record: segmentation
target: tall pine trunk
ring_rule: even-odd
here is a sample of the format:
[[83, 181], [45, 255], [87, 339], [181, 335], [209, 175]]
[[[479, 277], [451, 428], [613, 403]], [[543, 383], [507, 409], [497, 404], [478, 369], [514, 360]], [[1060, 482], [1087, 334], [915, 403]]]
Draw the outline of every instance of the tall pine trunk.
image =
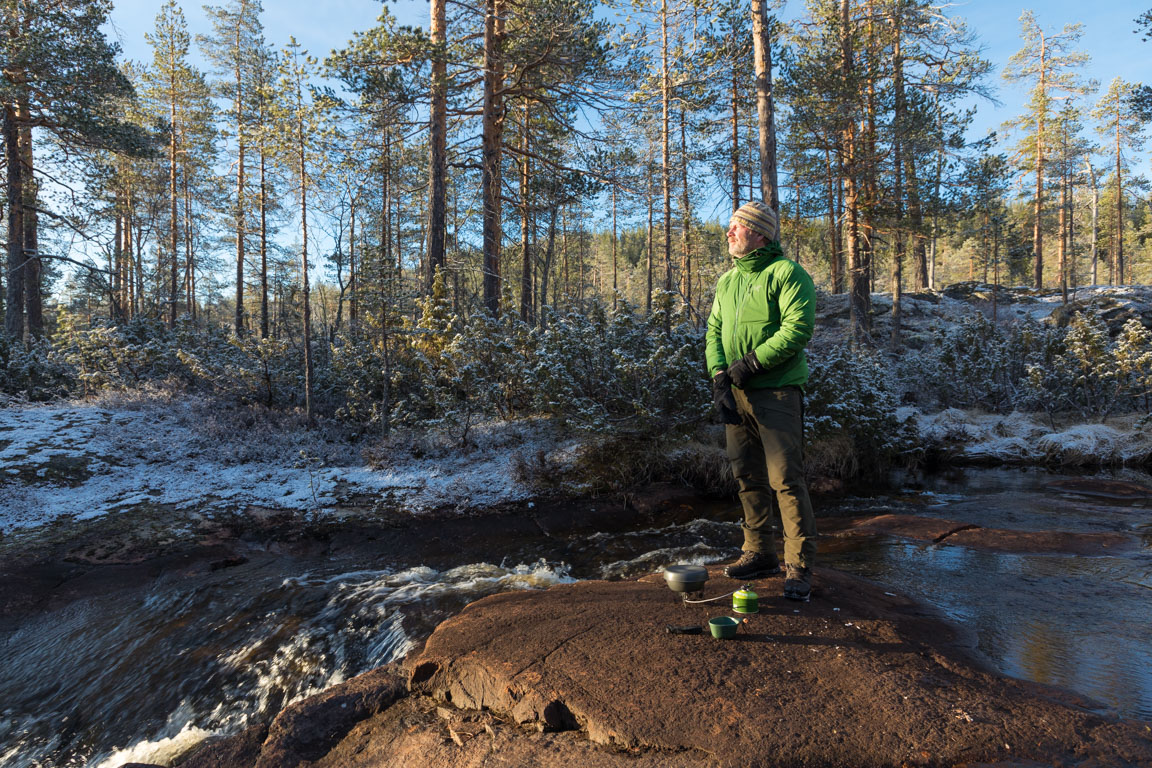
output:
[[760, 165], [760, 184], [762, 199], [779, 215], [779, 208], [776, 162], [776, 147], [773, 98], [771, 80], [771, 56], [770, 35], [764, 0], [752, 0], [751, 5], [757, 109], [758, 142]]
[[304, 129], [303, 108], [303, 98], [299, 83], [297, 83], [296, 101], [297, 145], [297, 172], [299, 176], [299, 194], [301, 206], [301, 228], [302, 248], [301, 253], [303, 316], [303, 343], [305, 363], [305, 413], [309, 426], [314, 422], [313, 395], [314, 370], [311, 342], [311, 321], [310, 288], [308, 254], [308, 200], [306, 139]]
[[260, 331], [262, 339], [267, 339], [269, 335], [269, 296], [268, 273], [268, 229], [267, 222], [268, 202], [266, 170], [266, 154], [262, 145], [260, 155], [260, 182], [259, 205], [260, 227], [260, 279], [261, 291], [260, 304], [261, 310]]
[[194, 302], [195, 286], [195, 264], [193, 246], [192, 200], [190, 186], [189, 173], [186, 168], [182, 181], [182, 188], [184, 204], [184, 278], [185, 312], [195, 320], [195, 306]]
[[548, 283], [552, 265], [555, 247], [555, 241], [558, 205], [554, 204], [550, 210], [550, 219], [547, 244], [544, 256], [540, 279], [540, 297], [538, 307], [538, 319], [543, 321], [547, 304]]
[[[868, 314], [869, 298], [867, 272], [863, 265], [859, 237], [859, 185], [857, 163], [857, 127], [852, 103], [845, 105], [844, 125], [841, 132], [841, 153], [844, 178], [844, 203], [846, 223], [846, 243], [849, 279], [849, 308], [851, 335], [854, 344], [863, 341], [869, 321]], [[841, 56], [842, 76], [847, 84], [853, 81], [853, 43], [850, 29], [849, 0], [841, 0], [842, 47]]]
[[1120, 120], [1119, 117], [1116, 121], [1115, 167], [1116, 185], [1116, 240], [1115, 273], [1117, 281], [1121, 285], [1125, 284], [1124, 241], [1125, 226], [1123, 210], [1123, 204], [1122, 165]]
[[924, 290], [930, 287], [927, 252], [923, 228], [923, 210], [921, 202], [915, 151], [907, 153], [905, 159], [907, 188], [908, 210], [912, 234], [912, 256], [914, 275], [914, 286], [916, 290]]
[[[39, 185], [34, 172], [34, 157], [31, 126], [22, 119], [19, 132], [19, 144], [21, 158], [24, 200], [23, 209], [24, 236], [23, 240], [24, 272], [23, 281], [27, 332], [32, 339], [43, 336], [43, 320], [41, 290], [41, 264], [38, 246], [38, 191]], [[30, 115], [26, 104], [20, 107], [22, 115]]]
[[179, 260], [178, 233], [177, 152], [179, 129], [177, 121], [177, 100], [175, 62], [170, 62], [169, 93], [170, 132], [169, 147], [169, 252], [170, 259], [169, 270], [168, 324], [170, 328], [174, 327], [177, 313], [178, 293], [178, 264]]
[[[1039, 110], [1037, 117], [1034, 219], [1034, 287], [1040, 290], [1043, 286], [1043, 200], [1044, 142], [1045, 116], [1043, 110]], [[1039, 92], [1046, 95], [1046, 66], [1045, 45], [1042, 41], [1041, 52], [1041, 58]]]
[[[1060, 190], [1061, 194], [1058, 225], [1059, 231], [1058, 255], [1059, 263], [1062, 303], [1066, 305], [1068, 301], [1068, 270], [1066, 240], [1067, 220], [1067, 175], [1062, 164], [1060, 182]], [[1066, 144], [1064, 148], [1066, 158], [1067, 148]]]
[[359, 271], [357, 263], [356, 244], [356, 212], [357, 194], [351, 194], [350, 199], [350, 220], [349, 253], [350, 272], [348, 294], [349, 292], [349, 324], [350, 332], [355, 336], [358, 326], [358, 313]]
[[891, 273], [892, 309], [892, 328], [890, 342], [894, 349], [899, 347], [902, 341], [902, 290], [904, 251], [903, 215], [904, 195], [903, 170], [903, 142], [906, 106], [904, 87], [902, 45], [902, 20], [899, 1], [894, 4], [893, 32], [894, 36], [892, 57], [894, 97], [893, 138], [893, 201], [895, 208], [893, 235], [895, 239]]
[[[447, 101], [446, 0], [431, 0], [430, 41], [434, 48], [431, 82], [429, 153], [429, 209], [426, 289], [429, 295], [436, 270], [446, 267], [446, 234], [447, 212], [446, 167]], [[485, 105], [488, 97], [488, 28], [491, 17], [486, 21]], [[487, 131], [487, 107], [485, 113]], [[486, 138], [485, 153], [488, 146]]]
[[504, 0], [487, 0], [484, 34], [483, 126], [482, 145], [482, 195], [483, 299], [486, 310], [494, 317], [500, 313], [500, 268], [502, 231], [501, 222], [501, 161], [504, 118], [503, 93], [504, 82], [503, 51], [505, 33]]
[[738, 66], [734, 57], [732, 69], [731, 98], [731, 157], [730, 164], [731, 182], [732, 212], [735, 213], [739, 209], [741, 197], [740, 190], [740, 129], [738, 96], [740, 83]]
[[668, 0], [661, 0], [661, 89], [662, 105], [661, 128], [661, 168], [663, 211], [663, 248], [665, 271], [664, 290], [670, 292], [672, 287], [671, 240], [671, 179], [670, 156], [670, 111], [671, 89], [669, 66], [668, 19]]
[[245, 187], [245, 151], [243, 85], [241, 62], [241, 34], [247, 14], [247, 0], [241, 0], [235, 31], [234, 48], [236, 58], [234, 72], [236, 92], [235, 102], [236, 118], [236, 130], [238, 149], [236, 184], [237, 203], [236, 218], [236, 296], [234, 322], [234, 333], [240, 336], [244, 330], [244, 273], [246, 226]]
[[113, 322], [120, 323], [125, 320], [124, 305], [123, 262], [123, 227], [122, 198], [121, 191], [117, 188], [114, 193], [114, 232], [113, 249], [110, 267], [112, 281], [110, 287], [111, 314]]
[[525, 100], [523, 108], [521, 135], [520, 191], [521, 245], [521, 288], [520, 317], [523, 322], [528, 323], [532, 322], [531, 312], [532, 306], [532, 264], [530, 244], [530, 206], [529, 189], [531, 174], [530, 160], [528, 155], [529, 147], [529, 133], [530, 111], [529, 102]]
[[686, 109], [682, 108], [680, 112], [681, 175], [682, 179], [682, 246], [683, 250], [681, 267], [682, 275], [681, 281], [684, 300], [685, 305], [692, 306], [692, 265], [690, 235], [691, 221], [691, 216], [688, 175], [688, 151], [686, 141]]
[[17, 107], [13, 104], [4, 104], [3, 124], [7, 177], [8, 231], [5, 316], [5, 332], [12, 341], [23, 341], [25, 326], [24, 310], [25, 306], [24, 269], [25, 256], [24, 249], [24, 181], [23, 166], [19, 144], [19, 129]]
[[834, 168], [831, 151], [825, 148], [826, 172], [826, 183], [828, 218], [829, 242], [829, 271], [832, 293], [840, 293], [843, 289], [843, 280], [841, 266], [841, 234], [837, 198], [838, 178]]
[[1090, 161], [1085, 160], [1092, 188], [1092, 217], [1091, 250], [1091, 278], [1093, 286], [1098, 285], [1098, 240], [1099, 230], [1098, 221], [1099, 191], [1095, 173]]

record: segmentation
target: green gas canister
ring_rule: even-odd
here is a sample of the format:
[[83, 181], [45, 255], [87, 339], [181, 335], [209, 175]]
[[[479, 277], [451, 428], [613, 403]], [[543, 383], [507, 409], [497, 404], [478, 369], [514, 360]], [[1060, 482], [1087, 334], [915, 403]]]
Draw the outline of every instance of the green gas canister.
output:
[[733, 602], [732, 607], [735, 612], [743, 614], [753, 614], [758, 613], [758, 595], [747, 587], [745, 587], [733, 593]]

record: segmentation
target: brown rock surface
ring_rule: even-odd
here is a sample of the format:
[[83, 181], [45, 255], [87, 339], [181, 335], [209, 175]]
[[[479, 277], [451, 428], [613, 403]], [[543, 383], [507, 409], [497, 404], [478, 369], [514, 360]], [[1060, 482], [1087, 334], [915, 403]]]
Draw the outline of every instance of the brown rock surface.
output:
[[[717, 766], [955, 766], [976, 764], [1086, 766], [1152, 766], [1152, 724], [1093, 714], [1074, 694], [994, 675], [966, 656], [957, 633], [910, 601], [850, 575], [821, 568], [815, 575], [813, 602], [801, 605], [781, 599], [779, 578], [757, 582], [761, 609], [733, 640], [666, 633], [666, 625], [705, 625], [709, 617], [730, 614], [728, 599], [688, 606], [655, 575], [633, 582], [579, 582], [542, 591], [508, 592], [482, 599], [439, 626], [420, 653], [405, 662], [411, 693], [383, 709], [398, 690], [394, 667], [352, 680], [362, 693], [376, 685], [388, 692], [328, 728], [328, 716], [304, 715], [312, 705], [274, 722], [257, 760], [183, 764], [187, 766], [266, 765], [342, 767], [566, 766], [571, 768]], [[713, 569], [706, 596], [719, 596], [740, 586]], [[330, 711], [345, 694], [340, 686], [323, 695]]]
[[312, 697], [299, 701], [283, 710], [266, 730], [254, 726], [235, 737], [203, 746], [179, 764], [182, 768], [234, 768], [254, 766], [258, 768], [295, 768], [323, 758], [360, 722], [371, 718], [407, 694], [405, 679], [397, 667], [389, 665], [365, 673]]
[[1046, 485], [1051, 488], [1079, 495], [1107, 499], [1136, 502], [1152, 503], [1152, 488], [1142, 484], [1128, 481], [1097, 478], [1091, 477], [1079, 477], [1075, 478], [1064, 478], [1050, 482]]
[[[612, 747], [673, 755], [696, 754], [702, 764], [729, 766], [856, 766], [960, 763], [1024, 758], [1075, 763], [1088, 757], [1112, 766], [1152, 761], [1152, 736], [1145, 724], [1109, 720], [1061, 702], [1067, 698], [1044, 687], [998, 677], [965, 660], [946, 627], [920, 613], [913, 604], [843, 574], [821, 570], [812, 604], [800, 605], [777, 598], [778, 581], [762, 582], [762, 610], [733, 642], [664, 633], [666, 624], [704, 623], [708, 617], [727, 613], [725, 602], [684, 606], [657, 578], [627, 583], [586, 582], [554, 588], [543, 594], [507, 593], [481, 600], [440, 626], [411, 665], [413, 689], [459, 707], [490, 710], [545, 731], [580, 729], [593, 742]], [[709, 591], [716, 595], [739, 584], [714, 575]]]
[[858, 534], [877, 533], [949, 545], [959, 545], [986, 550], [1021, 553], [1056, 553], [1094, 555], [1106, 554], [1137, 546], [1137, 541], [1132, 536], [1118, 533], [1031, 531], [991, 528], [956, 521], [907, 515], [888, 514], [852, 521], [847, 527], [836, 534], [841, 536]]

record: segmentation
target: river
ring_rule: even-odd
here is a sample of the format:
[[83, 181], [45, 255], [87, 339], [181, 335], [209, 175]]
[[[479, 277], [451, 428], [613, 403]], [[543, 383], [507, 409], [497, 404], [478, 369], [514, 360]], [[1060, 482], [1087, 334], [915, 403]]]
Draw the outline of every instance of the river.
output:
[[[0, 635], [0, 763], [5, 768], [112, 768], [129, 761], [163, 762], [211, 734], [231, 733], [274, 716], [284, 705], [404, 655], [441, 621], [475, 599], [504, 590], [542, 588], [574, 579], [634, 577], [676, 562], [711, 563], [731, 557], [739, 537], [735, 503], [699, 500], [650, 528], [555, 538], [532, 526], [484, 538], [482, 548], [463, 546], [432, 558], [410, 549], [383, 562], [368, 546], [351, 548], [341, 556], [255, 552], [243, 562], [190, 576], [178, 570], [36, 613]], [[979, 469], [897, 479], [893, 489], [823, 504], [821, 514], [834, 518], [893, 513], [939, 517], [994, 528], [1120, 533], [1131, 536], [1134, 546], [1123, 554], [1102, 557], [997, 553], [877, 535], [827, 538], [820, 562], [868, 577], [922, 600], [968, 630], [976, 651], [1004, 674], [1066, 687], [1123, 716], [1152, 720], [1152, 552], [1152, 499], [1113, 498], [1060, 485], [1062, 477], [1037, 470]], [[1152, 477], [1128, 471], [1123, 478], [1152, 488]]]

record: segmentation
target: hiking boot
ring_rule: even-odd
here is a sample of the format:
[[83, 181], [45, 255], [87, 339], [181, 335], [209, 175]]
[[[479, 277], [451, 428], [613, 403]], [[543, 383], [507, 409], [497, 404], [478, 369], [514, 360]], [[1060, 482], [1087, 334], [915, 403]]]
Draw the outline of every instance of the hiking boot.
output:
[[724, 569], [724, 573], [727, 577], [738, 580], [742, 580], [779, 574], [781, 571], [778, 559], [775, 553], [766, 553], [745, 551], [737, 561]]
[[810, 598], [811, 588], [811, 572], [809, 568], [787, 563], [783, 594], [786, 599], [808, 602]]

